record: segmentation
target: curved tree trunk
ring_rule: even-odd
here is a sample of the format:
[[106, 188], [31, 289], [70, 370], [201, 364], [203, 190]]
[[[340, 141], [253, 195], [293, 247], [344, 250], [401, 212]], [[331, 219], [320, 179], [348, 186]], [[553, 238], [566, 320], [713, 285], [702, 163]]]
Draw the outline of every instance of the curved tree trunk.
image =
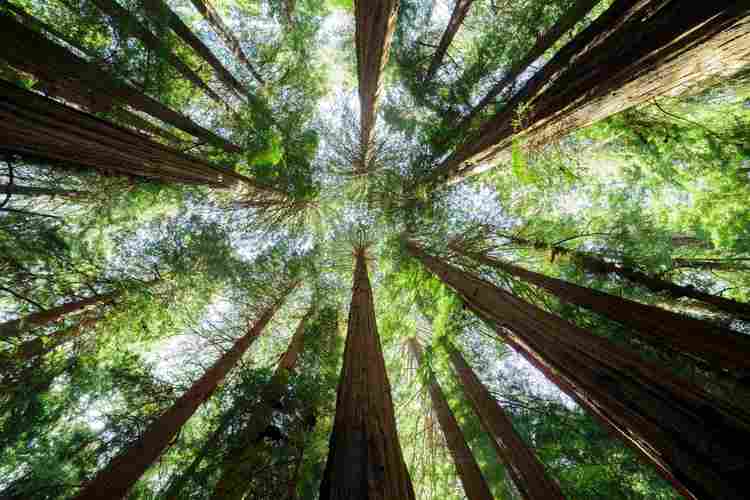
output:
[[502, 110], [482, 125], [477, 133], [470, 137], [420, 182], [425, 184], [436, 185], [469, 175], [476, 169], [480, 169], [510, 147], [514, 140], [523, 140], [536, 147], [618, 112], [662, 95], [675, 95], [710, 76], [734, 72], [742, 66], [750, 53], [750, 6], [743, 2], [720, 0], [713, 2], [685, 2], [678, 0], [616, 0], [607, 10], [566, 45], [517, 92]]
[[337, 394], [336, 413], [329, 448], [329, 453], [320, 489], [320, 500], [383, 500], [387, 499], [415, 500], [414, 492], [398, 439], [390, 388], [375, 320], [372, 292], [367, 272], [364, 250], [360, 248], [356, 254], [353, 288], [343, 366]]
[[[454, 415], [432, 370], [427, 365], [427, 382], [433, 409], [437, 417], [466, 496], [468, 500], [493, 500], [493, 496], [456, 420]], [[419, 366], [423, 366], [423, 356], [422, 349], [416, 338], [410, 338], [407, 342], [410, 352]], [[544, 497], [551, 500], [555, 497]]]
[[[15, 68], [33, 75], [43, 82], [60, 82], [60, 86], [71, 87], [79, 96], [87, 96], [90, 100], [99, 102], [106, 106], [113, 102], [122, 103], [146, 114], [230, 153], [237, 153], [243, 151], [239, 147], [198, 125], [187, 117], [165, 106], [126, 83], [119, 80], [100, 68], [95, 63], [87, 62], [66, 49], [54, 43], [41, 34], [19, 23], [8, 14], [0, 10], [0, 57]], [[9, 85], [2, 81], [4, 87]]]
[[543, 465], [534, 452], [521, 438], [514, 429], [510, 418], [477, 377], [463, 357], [454, 347], [448, 345], [448, 352], [455, 371], [475, 413], [479, 417], [482, 427], [492, 438], [491, 440], [498, 456], [503, 462], [516, 487], [524, 500], [565, 500], [560, 487], [546, 472]]
[[633, 301], [530, 271], [481, 253], [463, 252], [463, 254], [491, 267], [495, 268], [542, 288], [554, 295], [564, 302], [577, 305], [633, 328], [635, 333], [645, 341], [659, 348], [666, 348], [707, 362], [707, 366], [714, 369], [743, 370], [750, 373], [750, 336], [720, 327], [712, 323]]
[[356, 25], [355, 38], [357, 61], [358, 88], [360, 107], [360, 138], [361, 160], [354, 167], [355, 173], [365, 173], [371, 163], [374, 146], [374, 132], [377, 108], [383, 77], [383, 71], [388, 60], [391, 41], [396, 22], [398, 7], [398, 0], [354, 0]]
[[687, 498], [705, 499], [740, 500], [745, 497], [747, 475], [750, 471], [750, 461], [743, 443], [750, 438], [750, 414], [746, 409], [710, 395], [699, 388], [644, 360], [636, 353], [617, 347], [608, 340], [577, 327], [478, 278], [425, 253], [421, 248], [411, 242], [406, 244], [409, 252], [442, 281], [459, 293], [468, 308], [490, 324], [507, 343], [538, 367], [562, 390], [574, 398], [650, 463]]
[[474, 0], [456, 0], [452, 13], [447, 26], [443, 34], [436, 50], [431, 59], [430, 64], [424, 78], [427, 81], [431, 81], [434, 77], [440, 67], [449, 47], [462, 24]]
[[233, 347], [218, 359], [168, 410], [149, 426], [136, 441], [116, 457], [90, 481], [74, 499], [78, 500], [122, 499], [143, 474], [170, 444], [185, 423], [195, 412], [214, 392], [229, 372], [237, 363], [260, 334], [289, 294], [298, 284], [294, 283], [283, 291], [280, 297], [262, 312], [245, 334], [236, 341]]
[[209, 0], [191, 0], [194, 6], [203, 17], [208, 22], [234, 55], [248, 70], [261, 85], [265, 85], [265, 81], [253, 65], [252, 65], [242, 49], [239, 41], [235, 36], [233, 32], [223, 21]]
[[253, 460], [256, 449], [254, 445], [264, 430], [272, 421], [274, 410], [274, 405], [280, 401], [287, 390], [287, 384], [290, 374], [294, 371], [297, 360], [304, 347], [304, 334], [311, 317], [316, 311], [312, 305], [309, 310], [300, 322], [293, 336], [287, 349], [280, 359], [274, 375], [262, 392], [261, 400], [245, 428], [238, 437], [238, 441], [223, 462], [222, 471], [211, 498], [215, 500], [241, 500], [247, 492], [249, 486], [248, 475], [253, 473]]
[[168, 5], [162, 0], [139, 0], [141, 4], [149, 13], [153, 18], [164, 18], [171, 29], [205, 61], [213, 68], [216, 74], [221, 80], [227, 88], [232, 90], [240, 96], [248, 95], [250, 93], [227, 69], [211, 51], [192, 31]]

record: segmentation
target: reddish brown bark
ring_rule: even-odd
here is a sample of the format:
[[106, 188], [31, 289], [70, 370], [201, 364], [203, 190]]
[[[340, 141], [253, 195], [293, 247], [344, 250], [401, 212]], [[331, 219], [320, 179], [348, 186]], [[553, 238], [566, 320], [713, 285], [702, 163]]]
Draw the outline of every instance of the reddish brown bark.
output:
[[114, 0], [91, 0], [99, 9], [112, 19], [117, 29], [124, 38], [135, 36], [150, 50], [164, 58], [171, 65], [186, 79], [198, 88], [202, 90], [212, 99], [220, 104], [224, 104], [223, 100], [183, 61], [178, 57], [167, 47], [146, 27], [126, 9], [122, 7]]
[[211, 4], [209, 0], [191, 0], [194, 6], [203, 17], [208, 22], [234, 55], [248, 70], [261, 85], [265, 85], [265, 81], [256, 69], [251, 63], [242, 49], [239, 41], [236, 37], [231, 29], [225, 24], [216, 10]]
[[509, 85], [511, 90], [514, 84], [522, 73], [554, 46], [563, 35], [569, 31], [580, 21], [598, 4], [600, 0], [577, 0], [561, 17], [557, 22], [538, 38], [534, 46], [522, 59], [512, 66], [504, 77], [494, 85], [481, 101], [469, 111], [456, 127], [457, 131], [465, 129], [478, 114], [494, 101]]
[[481, 382], [460, 353], [451, 346], [447, 346], [452, 364], [457, 375], [474, 411], [478, 416], [483, 429], [490, 435], [498, 457], [502, 460], [516, 487], [524, 500], [565, 500], [557, 482], [547, 475], [543, 465], [534, 452], [515, 431], [510, 418]]
[[28, 360], [41, 356], [66, 343], [80, 336], [86, 330], [96, 325], [99, 318], [96, 316], [87, 316], [76, 325], [54, 332], [49, 335], [42, 337], [38, 337], [20, 344], [16, 349], [16, 355], [19, 359]]
[[449, 47], [460, 28], [474, 0], [456, 0], [452, 13], [447, 26], [443, 34], [425, 75], [425, 81], [429, 81], [433, 79], [445, 56]]
[[750, 53], [750, 5], [729, 0], [685, 3], [679, 0], [616, 0], [607, 10], [565, 46], [514, 95], [502, 110], [482, 125], [477, 133], [470, 137], [428, 175], [423, 182], [437, 184], [469, 175], [484, 162], [489, 162], [519, 138], [534, 146], [538, 146], [572, 131], [635, 105], [665, 94], [675, 95], [686, 88], [714, 75], [739, 69]]
[[6, 339], [16, 337], [29, 330], [47, 325], [59, 321], [68, 315], [82, 310], [89, 306], [110, 302], [118, 296], [121, 292], [112, 292], [105, 294], [97, 295], [80, 300], [66, 303], [56, 307], [30, 314], [24, 317], [2, 323], [0, 323], [0, 338]]
[[294, 370], [298, 358], [304, 348], [304, 334], [310, 318], [314, 313], [312, 306], [300, 322], [293, 336], [287, 349], [280, 359], [274, 375], [263, 391], [260, 402], [253, 415], [245, 428], [238, 437], [238, 441], [226, 457], [222, 466], [222, 471], [211, 498], [215, 500], [241, 500], [248, 491], [249, 485], [248, 476], [253, 473], [253, 460], [256, 450], [254, 446], [260, 435], [272, 421], [274, 406], [283, 396], [286, 391], [288, 377]]
[[329, 453], [320, 491], [320, 500], [377, 500], [385, 499], [414, 500], [415, 496], [399, 443], [390, 388], [375, 320], [372, 292], [367, 272], [364, 250], [357, 250], [353, 288], [344, 358], [338, 390], [333, 430], [330, 438]]
[[487, 321], [506, 342], [547, 374], [552, 382], [574, 398], [618, 436], [646, 459], [687, 498], [716, 498], [738, 500], [744, 498], [746, 477], [750, 470], [750, 461], [742, 444], [750, 437], [750, 414], [743, 408], [708, 394], [699, 388], [644, 360], [637, 354], [616, 346], [606, 339], [579, 328], [480, 279], [425, 253], [416, 245], [408, 243], [409, 252], [445, 283], [459, 293], [468, 308]]
[[373, 0], [367, 1], [355, 0], [355, 11], [356, 29], [355, 36], [359, 100], [360, 104], [360, 138], [361, 158], [359, 164], [354, 167], [355, 173], [365, 173], [372, 158], [377, 107], [383, 78], [383, 71], [388, 60], [390, 47], [397, 17], [398, 0]]
[[[433, 372], [428, 365], [427, 382], [433, 409], [436, 414], [448, 448], [462, 484], [464, 492], [468, 500], [492, 500], [493, 496], [456, 420], [454, 415]], [[419, 366], [423, 365], [423, 355], [421, 346], [415, 338], [411, 338], [407, 342], [410, 352]]]
[[232, 348], [220, 357], [171, 407], [145, 430], [138, 440], [117, 456], [89, 482], [75, 498], [77, 500], [123, 499], [135, 483], [169, 445], [185, 423], [206, 400], [214, 393], [218, 386], [246, 352], [255, 339], [259, 336], [292, 289], [296, 287], [296, 283], [284, 289], [280, 297], [264, 310], [248, 329], [247, 333], [236, 341]]
[[713, 323], [682, 315], [574, 284], [527, 270], [482, 253], [462, 252], [466, 255], [484, 264], [500, 270], [547, 290], [562, 301], [583, 307], [633, 328], [635, 334], [641, 337], [645, 342], [653, 344], [657, 347], [670, 349], [697, 359], [707, 361], [709, 366], [715, 369], [730, 369], [750, 370], [750, 336], [738, 333], [718, 326]]
[[241, 96], [248, 95], [250, 92], [231, 74], [211, 51], [169, 7], [163, 0], [140, 0], [141, 5], [147, 10], [152, 17], [159, 18], [164, 18], [171, 29], [205, 61], [213, 68], [216, 74], [221, 80], [227, 88], [232, 90]]
[[72, 165], [94, 168], [106, 173], [116, 172], [122, 175], [138, 176], [176, 182], [202, 184], [219, 188], [228, 187], [240, 182], [253, 186], [253, 181], [227, 168], [214, 165], [153, 141], [144, 136], [34, 93], [0, 80], [0, 151], [15, 154], [35, 160], [42, 159], [57, 164], [68, 162]]
[[230, 153], [242, 152], [240, 148], [210, 131], [198, 125], [187, 117], [170, 109], [127, 84], [115, 78], [95, 64], [85, 61], [66, 49], [52, 42], [44, 36], [18, 22], [5, 12], [0, 12], [0, 57], [19, 70], [29, 73], [48, 84], [57, 84], [75, 89], [77, 94], [99, 102], [108, 107], [114, 102], [128, 105], [206, 142], [217, 146]]

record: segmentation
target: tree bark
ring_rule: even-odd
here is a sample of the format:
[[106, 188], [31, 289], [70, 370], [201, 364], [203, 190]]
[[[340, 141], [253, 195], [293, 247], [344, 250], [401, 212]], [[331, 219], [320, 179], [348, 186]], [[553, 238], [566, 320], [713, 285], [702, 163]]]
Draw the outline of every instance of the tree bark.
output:
[[0, 339], [7, 339], [17, 337], [23, 333], [32, 329], [48, 325], [59, 321], [68, 315], [82, 310], [89, 306], [100, 304], [114, 300], [121, 292], [112, 292], [107, 294], [96, 295], [81, 300], [70, 302], [45, 310], [29, 314], [24, 317], [2, 323], [0, 323]]
[[[432, 370], [427, 365], [427, 384], [431, 399], [433, 409], [436, 414], [450, 453], [462, 484], [467, 500], [493, 500], [493, 496], [456, 420], [454, 415]], [[422, 349], [417, 339], [411, 338], [406, 342], [413, 357], [419, 366], [423, 367], [423, 356]], [[545, 499], [552, 499], [555, 497], [545, 497]]]
[[565, 500], [560, 487], [546, 472], [543, 465], [534, 452], [515, 431], [510, 418], [481, 382], [460, 353], [453, 346], [448, 346], [448, 352], [455, 371], [475, 413], [479, 417], [483, 430], [490, 435], [497, 455], [503, 462], [516, 487], [524, 500]]
[[534, 46], [522, 59], [512, 66], [504, 77], [492, 87], [488, 93], [482, 98], [456, 126], [456, 130], [461, 131], [465, 130], [474, 118], [497, 98], [505, 88], [510, 85], [509, 92], [513, 91], [513, 86], [520, 76], [524, 72], [536, 61], [555, 45], [562, 36], [569, 31], [579, 22], [598, 4], [600, 0], [577, 0], [561, 17], [551, 28], [538, 38]]
[[214, 392], [229, 372], [237, 363], [260, 334], [289, 294], [298, 284], [294, 283], [286, 288], [274, 302], [266, 308], [248, 329], [247, 333], [236, 341], [233, 347], [217, 360], [171, 407], [145, 430], [138, 440], [117, 456], [89, 482], [74, 499], [78, 500], [123, 499], [141, 476], [164, 451], [172, 441], [185, 423]]
[[[94, 99], [107, 106], [114, 102], [125, 104], [156, 118], [229, 153], [238, 153], [242, 151], [239, 147], [198, 125], [186, 116], [172, 110], [101, 69], [95, 64], [84, 60], [40, 34], [18, 22], [6, 13], [0, 11], [0, 57], [19, 70], [32, 74], [41, 81], [72, 88], [79, 95]], [[3, 82], [3, 87], [9, 85]]]
[[170, 28], [206, 62], [212, 67], [219, 78], [227, 88], [234, 91], [240, 96], [250, 95], [250, 91], [239, 82], [227, 69], [211, 51], [192, 31], [166, 3], [162, 0], [140, 0], [141, 5], [147, 10], [152, 17], [159, 18], [165, 18]]
[[474, 0], [456, 0], [452, 13], [447, 26], [443, 34], [436, 50], [432, 58], [424, 79], [428, 82], [432, 80], [440, 67], [449, 47], [460, 28]]
[[390, 47], [396, 22], [398, 7], [398, 0], [354, 0], [356, 25], [355, 38], [357, 61], [358, 88], [360, 107], [360, 138], [361, 160], [354, 167], [355, 173], [365, 173], [370, 165], [374, 148], [374, 132], [377, 108], [383, 77], [383, 71], [388, 60]]
[[679, 0], [615, 0], [609, 9], [565, 46], [515, 94], [503, 109], [484, 124], [420, 182], [433, 185], [465, 177], [510, 147], [514, 140], [525, 140], [529, 146], [536, 147], [618, 112], [662, 95], [677, 95], [686, 88], [717, 74], [728, 74], [740, 69], [750, 52], [750, 5], [729, 0], [685, 3]]
[[372, 292], [367, 272], [364, 250], [360, 248], [356, 254], [356, 262], [343, 365], [338, 390], [334, 425], [330, 440], [329, 453], [320, 489], [320, 500], [345, 500], [354, 499], [367, 500], [384, 499], [414, 500], [415, 496], [399, 443], [390, 388], [375, 320]]
[[293, 336], [287, 349], [280, 359], [275, 372], [268, 384], [263, 390], [260, 402], [246, 426], [238, 437], [238, 441], [226, 457], [222, 466], [222, 471], [211, 498], [215, 500], [241, 500], [247, 492], [249, 487], [248, 475], [252, 474], [253, 466], [253, 460], [256, 449], [254, 445], [260, 435], [272, 421], [274, 410], [274, 405], [280, 401], [285, 394], [289, 376], [294, 371], [296, 363], [304, 347], [304, 334], [311, 317], [315, 312], [314, 307], [310, 308], [299, 324]]
[[739, 500], [744, 497], [746, 477], [750, 470], [750, 461], [741, 443], [750, 438], [750, 414], [746, 409], [708, 394], [701, 389], [644, 360], [637, 354], [616, 346], [606, 339], [595, 335], [514, 296], [485, 281], [427, 254], [413, 242], [407, 242], [408, 251], [443, 282], [458, 292], [468, 308], [490, 324], [507, 343], [539, 368], [562, 390], [574, 398], [650, 463], [687, 498], [720, 498], [724, 500]]
[[89, 316], [84, 318], [76, 325], [54, 332], [49, 335], [42, 337], [38, 337], [20, 344], [16, 349], [16, 357], [22, 360], [27, 361], [44, 355], [56, 348], [80, 336], [82, 332], [96, 325], [99, 319], [97, 316]]
[[742, 370], [750, 374], [750, 336], [717, 326], [709, 322], [674, 313], [660, 308], [636, 302], [596, 290], [584, 287], [527, 270], [482, 253], [455, 250], [483, 264], [500, 270], [546, 290], [564, 302], [577, 305], [628, 326], [644, 341], [660, 348], [666, 348], [705, 362], [713, 369]]
[[239, 182], [257, 187], [253, 180], [236, 173], [229, 168], [214, 165], [153, 141], [147, 137], [34, 93], [0, 80], [0, 152], [16, 154], [34, 161], [41, 159], [57, 164], [67, 162], [73, 165], [98, 169], [104, 173], [116, 172], [122, 175], [138, 176], [172, 182], [207, 185], [218, 188], [228, 188]]
[[265, 85], [265, 81], [253, 65], [252, 65], [242, 49], [239, 41], [235, 36], [232, 30], [225, 24], [216, 10], [211, 4], [209, 0], [191, 0], [194, 6], [203, 17], [208, 22], [234, 55], [248, 70], [252, 75], [261, 85]]
[[104, 13], [111, 18], [122, 38], [136, 37], [150, 50], [164, 58], [186, 79], [196, 87], [202, 90], [212, 99], [219, 104], [226, 105], [219, 95], [214, 92], [193, 70], [158, 39], [154, 34], [126, 9], [122, 7], [114, 0], [92, 0], [95, 5]]

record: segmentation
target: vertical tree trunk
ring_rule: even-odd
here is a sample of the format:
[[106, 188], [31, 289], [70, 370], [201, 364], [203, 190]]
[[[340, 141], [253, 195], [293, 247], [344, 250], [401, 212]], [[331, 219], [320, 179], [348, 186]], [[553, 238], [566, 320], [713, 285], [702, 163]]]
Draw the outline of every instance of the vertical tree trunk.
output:
[[114, 0], [91, 0], [99, 9], [112, 19], [118, 31], [123, 38], [136, 37], [150, 50], [164, 58], [184, 77], [196, 87], [204, 91], [211, 99], [220, 104], [225, 105], [221, 97], [212, 90], [193, 70], [158, 39], [154, 34], [126, 9], [122, 7]]
[[413, 243], [407, 243], [409, 252], [462, 297], [467, 307], [491, 324], [502, 338], [530, 361], [538, 366], [564, 391], [575, 398], [648, 461], [687, 498], [737, 500], [744, 498], [746, 478], [750, 470], [750, 460], [742, 443], [750, 439], [750, 415], [747, 410], [712, 396], [699, 388], [644, 360], [637, 354], [616, 346], [606, 339], [593, 335], [502, 290], [488, 282], [464, 272], [426, 253]]
[[89, 306], [105, 303], [114, 300], [121, 292], [112, 292], [107, 294], [96, 295], [81, 300], [69, 302], [49, 309], [29, 314], [24, 317], [2, 323], [0, 323], [0, 338], [5, 339], [16, 337], [27, 331], [35, 328], [42, 327], [61, 320], [67, 315], [80, 311]]
[[367, 272], [364, 249], [357, 249], [356, 262], [343, 365], [338, 390], [334, 425], [330, 440], [329, 453], [321, 485], [320, 500], [387, 500], [414, 500], [415, 496], [399, 443], [390, 388], [375, 320], [372, 292]]
[[433, 79], [438, 69], [441, 65], [447, 51], [454, 38], [461, 26], [474, 0], [455, 0], [455, 4], [447, 26], [443, 34], [436, 50], [432, 58], [424, 79], [429, 82]]
[[481, 382], [459, 352], [453, 346], [448, 346], [448, 351], [453, 366], [474, 411], [478, 416], [483, 429], [492, 437], [492, 442], [498, 456], [503, 462], [516, 487], [524, 500], [565, 500], [560, 487], [546, 472], [543, 465], [534, 452], [515, 431], [510, 418]]
[[[464, 492], [468, 500], [492, 500], [493, 496], [454, 416], [439, 384], [432, 370], [427, 366], [427, 382], [433, 409], [436, 414], [449, 450], [463, 487]], [[410, 352], [419, 366], [423, 365], [423, 356], [422, 349], [416, 338], [410, 338], [407, 342]], [[555, 497], [544, 497], [551, 499]]]
[[[220, 148], [229, 153], [237, 153], [243, 151], [239, 147], [200, 126], [187, 117], [169, 108], [109, 74], [94, 63], [88, 62], [12, 18], [8, 13], [0, 12], [0, 57], [13, 67], [33, 75], [43, 82], [58, 82], [75, 90], [76, 94], [94, 99], [106, 104], [117, 102], [128, 105], [206, 142]], [[9, 84], [3, 82], [3, 87]]]
[[298, 358], [304, 348], [304, 334], [311, 317], [316, 311], [312, 305], [300, 322], [293, 336], [287, 349], [280, 359], [274, 375], [267, 385], [263, 390], [260, 402], [246, 426], [238, 437], [238, 441], [226, 457], [222, 466], [222, 472], [212, 496], [212, 500], [241, 500], [247, 492], [249, 486], [248, 476], [253, 472], [253, 460], [256, 449], [254, 445], [263, 431], [272, 421], [275, 405], [281, 400], [286, 391], [289, 376], [294, 370]]
[[252, 65], [242, 49], [239, 41], [236, 37], [233, 32], [223, 21], [209, 0], [191, 0], [194, 6], [198, 11], [211, 26], [231, 51], [248, 70], [261, 85], [265, 85], [265, 81], [253, 65]]
[[486, 122], [474, 136], [470, 137], [428, 175], [423, 182], [429, 184], [437, 184], [466, 176], [505, 150], [517, 139], [522, 139], [534, 146], [539, 146], [565, 134], [633, 106], [662, 95], [676, 95], [686, 88], [718, 73], [729, 73], [739, 69], [750, 52], [750, 6], [730, 0], [685, 3], [679, 0], [615, 0], [611, 7], [564, 47], [514, 95], [504, 109]]
[[397, 18], [398, 0], [354, 0], [356, 27], [355, 36], [359, 100], [360, 104], [360, 138], [361, 158], [359, 164], [354, 166], [355, 173], [365, 173], [372, 158], [374, 143], [374, 131], [378, 101], [382, 83], [384, 68], [388, 60], [390, 46]]
[[163, 0], [140, 0], [141, 5], [147, 10], [152, 17], [157, 18], [165, 18], [170, 28], [188, 45], [206, 62], [212, 67], [217, 75], [228, 89], [235, 91], [240, 96], [244, 96], [250, 93], [224, 66], [219, 60], [211, 51], [169, 7]]
[[260, 334], [288, 295], [298, 284], [294, 283], [283, 291], [280, 297], [264, 310], [244, 335], [235, 342], [234, 346], [216, 361], [170, 408], [147, 428], [139, 439], [117, 456], [89, 482], [74, 499], [78, 500], [122, 499], [143, 474], [166, 449], [185, 423], [206, 400], [210, 397], [229, 372], [237, 363]]
[[712, 369], [750, 370], [750, 336], [717, 326], [709, 322], [674, 313], [657, 307], [643, 304], [530, 271], [482, 253], [466, 252], [456, 250], [488, 266], [493, 267], [542, 288], [551, 293], [564, 302], [574, 304], [631, 327], [644, 341], [657, 347], [670, 349], [697, 359], [706, 361]]

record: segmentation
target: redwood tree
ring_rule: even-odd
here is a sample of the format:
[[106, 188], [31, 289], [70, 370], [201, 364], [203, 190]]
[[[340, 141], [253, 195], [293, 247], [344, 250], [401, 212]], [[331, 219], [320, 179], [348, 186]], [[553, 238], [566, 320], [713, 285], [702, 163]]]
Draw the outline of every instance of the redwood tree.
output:
[[427, 81], [432, 80], [440, 67], [450, 45], [461, 26], [474, 0], [456, 0], [449, 22], [432, 57], [427, 71], [424, 78]]
[[415, 496], [399, 443], [390, 388], [375, 320], [372, 292], [367, 272], [365, 249], [359, 248], [356, 252], [352, 297], [342, 371], [338, 389], [336, 409], [327, 462], [320, 489], [320, 500], [379, 499], [414, 500]]
[[518, 298], [488, 282], [426, 253], [416, 244], [408, 242], [408, 252], [461, 296], [467, 307], [495, 328], [501, 338], [543, 371], [553, 383], [576, 400], [649, 462], [687, 498], [706, 498], [739, 499], [744, 497], [746, 475], [750, 470], [750, 462], [741, 443], [750, 438], [750, 414], [747, 409], [713, 396], [629, 351]]

